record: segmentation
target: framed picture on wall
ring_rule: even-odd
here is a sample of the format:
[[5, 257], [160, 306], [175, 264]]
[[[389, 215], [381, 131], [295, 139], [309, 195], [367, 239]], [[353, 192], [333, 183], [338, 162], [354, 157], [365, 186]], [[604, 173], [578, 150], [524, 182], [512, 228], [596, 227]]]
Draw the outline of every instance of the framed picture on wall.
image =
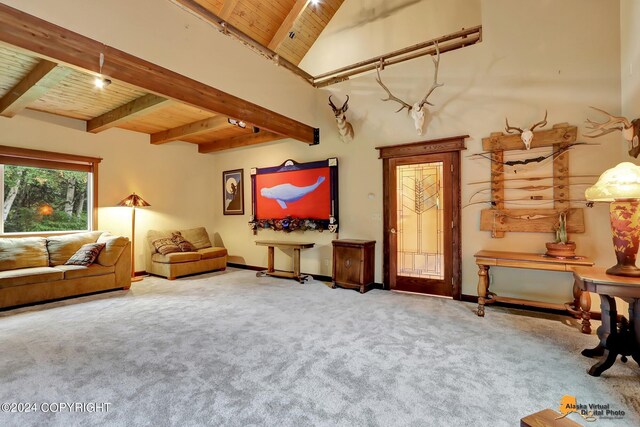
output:
[[303, 163], [299, 163], [290, 159], [278, 166], [262, 168], [251, 169], [252, 198], [252, 217], [250, 224], [254, 232], [263, 229], [272, 229], [278, 231], [305, 231], [309, 230], [337, 232], [338, 226], [338, 158], [331, 158], [326, 160]]
[[223, 215], [244, 215], [244, 188], [243, 169], [237, 169], [235, 170], [223, 171], [222, 179], [223, 189]]

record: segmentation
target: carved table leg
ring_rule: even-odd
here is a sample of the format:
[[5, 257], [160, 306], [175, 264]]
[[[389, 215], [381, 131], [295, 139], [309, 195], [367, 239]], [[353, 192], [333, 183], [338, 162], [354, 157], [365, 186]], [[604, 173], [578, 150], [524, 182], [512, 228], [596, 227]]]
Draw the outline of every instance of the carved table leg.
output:
[[629, 327], [631, 344], [632, 348], [631, 355], [636, 362], [640, 365], [640, 299], [635, 299], [629, 302]]
[[300, 249], [294, 248], [293, 253], [293, 272], [295, 276], [299, 281], [301, 280], [300, 267]]
[[620, 346], [621, 342], [617, 329], [617, 312], [615, 298], [607, 295], [601, 294], [601, 307], [602, 325], [596, 330], [600, 341], [599, 345], [594, 349], [582, 351], [582, 354], [589, 357], [604, 349], [604, 358], [599, 362], [592, 366], [588, 371], [589, 375], [598, 376], [603, 372], [612, 366], [621, 350]]
[[273, 272], [275, 271], [274, 264], [274, 247], [272, 246], [268, 246], [268, 272]]
[[[585, 334], [591, 334], [591, 330], [590, 319], [591, 315], [590, 311], [591, 307], [591, 302], [590, 293], [586, 291], [581, 291], [581, 294], [579, 298], [579, 306], [582, 318], [582, 325], [581, 332]], [[578, 308], [578, 306], [575, 307]]]
[[478, 304], [477, 315], [484, 318], [485, 310], [484, 308], [485, 304], [485, 300], [489, 283], [488, 278], [488, 274], [489, 266], [483, 265], [478, 265], [479, 267], [478, 275], [479, 277], [477, 289], [478, 297]]

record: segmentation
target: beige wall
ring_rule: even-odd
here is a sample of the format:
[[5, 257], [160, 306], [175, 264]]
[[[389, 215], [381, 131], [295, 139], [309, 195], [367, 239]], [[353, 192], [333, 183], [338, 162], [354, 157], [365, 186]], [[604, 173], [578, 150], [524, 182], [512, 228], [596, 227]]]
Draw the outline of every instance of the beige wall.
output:
[[[640, 2], [633, 0], [621, 0], [620, 20], [621, 30], [621, 86], [622, 114], [631, 119], [640, 118], [640, 28], [637, 23], [640, 22]], [[626, 143], [624, 146], [626, 156]]]
[[[275, 238], [316, 241], [316, 248], [303, 252], [302, 269], [306, 272], [330, 275], [331, 235], [327, 233], [289, 234], [262, 231], [256, 238], [248, 228], [250, 192], [249, 168], [278, 165], [289, 158], [302, 162], [338, 156], [340, 165], [341, 238], [376, 239], [376, 281], [382, 281], [382, 171], [375, 147], [469, 133], [467, 155], [481, 150], [481, 138], [502, 129], [505, 115], [515, 124], [525, 126], [535, 121], [548, 109], [550, 123], [568, 122], [582, 127], [590, 104], [614, 111], [620, 109], [620, 10], [612, 3], [595, 0], [538, 1], [482, 0], [483, 43], [442, 55], [439, 79], [446, 84], [430, 98], [436, 105], [425, 136], [417, 137], [411, 120], [403, 113], [394, 114], [395, 106], [378, 100], [383, 94], [371, 74], [321, 90], [314, 90], [292, 74], [278, 68], [186, 13], [175, 13], [176, 6], [167, 1], [114, 1], [92, 4], [91, 13], [81, 13], [73, 0], [46, 2], [31, 0], [10, 0], [6, 3], [317, 127], [321, 128], [321, 145], [311, 147], [290, 140], [210, 155], [196, 155], [193, 148], [179, 143], [158, 147], [149, 147], [146, 136], [112, 129], [96, 137], [28, 115], [0, 122], [3, 144], [95, 155], [106, 158], [101, 181], [101, 206], [110, 206], [129, 191], [137, 190], [154, 206], [140, 215], [139, 229], [180, 222], [181, 227], [200, 222], [219, 234], [233, 261], [266, 266], [266, 249], [254, 246], [254, 240]], [[475, 294], [476, 270], [472, 255], [481, 248], [540, 252], [552, 234], [509, 233], [505, 239], [491, 239], [488, 232], [479, 232], [480, 205], [463, 210], [463, 294]], [[569, 299], [572, 278], [567, 274], [508, 271], [504, 269], [494, 272], [495, 291], [522, 297], [534, 297], [559, 302]], [[422, 96], [431, 82], [433, 67], [429, 58], [421, 58], [385, 69], [383, 80], [400, 96], [413, 101]], [[586, 211], [587, 234], [574, 236], [580, 252], [605, 265], [613, 263], [606, 207], [599, 206]], [[571, 173], [599, 173], [621, 160], [618, 137], [599, 138], [600, 146], [576, 149], [572, 154]], [[222, 216], [221, 171], [244, 168], [246, 211], [245, 216]], [[355, 128], [356, 140], [345, 144], [340, 140], [326, 99], [331, 92], [343, 101], [345, 93], [351, 95], [349, 117]], [[465, 183], [490, 176], [488, 162], [463, 158], [463, 201], [474, 191]], [[407, 32], [406, 45], [431, 36], [418, 33], [420, 26], [399, 25], [392, 30], [394, 44], [403, 45], [403, 34]], [[101, 212], [101, 228], [123, 228], [124, 213], [107, 220], [112, 210]], [[348, 24], [340, 9], [325, 31], [327, 38]], [[176, 168], [181, 172], [170, 178], [153, 166], [140, 166], [147, 158], [159, 165]], [[320, 53], [312, 52], [305, 61], [321, 65], [326, 61]], [[360, 51], [345, 44], [340, 51], [333, 50], [331, 56]], [[288, 257], [276, 255], [277, 267], [288, 268]], [[370, 0], [365, 6], [375, 5], [382, 0]], [[108, 163], [118, 165], [109, 171]]]
[[300, 67], [311, 74], [316, 75], [400, 49], [454, 32], [481, 24], [481, 0], [347, 0], [342, 5], [330, 23], [323, 31], [320, 37], [300, 63]]

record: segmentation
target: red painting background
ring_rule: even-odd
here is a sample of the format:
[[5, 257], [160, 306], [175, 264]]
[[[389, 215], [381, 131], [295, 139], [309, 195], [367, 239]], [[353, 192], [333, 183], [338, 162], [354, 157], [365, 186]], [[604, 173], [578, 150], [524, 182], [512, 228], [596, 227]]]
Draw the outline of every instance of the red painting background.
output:
[[[256, 189], [256, 219], [279, 219], [287, 217], [311, 219], [329, 219], [331, 212], [330, 187], [330, 167], [291, 171], [261, 174], [255, 175]], [[264, 198], [261, 194], [261, 189], [287, 183], [300, 187], [304, 187], [315, 184], [319, 176], [324, 176], [325, 180], [312, 192], [294, 202], [285, 202], [289, 208], [283, 210], [275, 199]]]

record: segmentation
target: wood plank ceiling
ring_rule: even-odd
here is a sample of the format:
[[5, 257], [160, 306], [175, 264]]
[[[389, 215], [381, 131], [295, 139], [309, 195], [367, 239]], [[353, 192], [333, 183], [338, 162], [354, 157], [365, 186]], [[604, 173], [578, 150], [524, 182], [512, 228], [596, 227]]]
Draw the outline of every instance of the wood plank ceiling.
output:
[[[0, 3], [0, 116], [12, 117], [24, 108], [87, 121], [87, 132], [99, 132], [115, 127], [149, 134], [151, 144], [162, 144], [178, 140], [197, 144], [199, 152], [206, 153], [267, 142], [290, 137], [312, 144], [317, 142], [317, 132], [312, 128], [260, 107], [178, 75], [181, 80], [185, 94], [172, 92], [167, 82], [160, 79], [166, 70], [157, 66], [159, 80], [145, 85], [152, 77], [148, 70], [144, 80], [117, 78], [121, 65], [141, 60], [103, 45], [98, 48], [96, 42]], [[344, 0], [323, 0], [317, 4], [308, 0], [196, 0], [199, 4], [294, 64], [299, 63], [340, 6]], [[94, 84], [97, 74], [89, 63], [69, 56], [80, 43], [94, 56], [102, 50], [112, 63], [119, 58], [122, 62], [102, 71], [112, 81], [107, 87], [100, 89]], [[197, 95], [203, 91], [228, 97], [224, 103], [217, 106], [206, 100], [198, 102]], [[246, 127], [242, 128], [229, 123], [229, 118], [246, 122]], [[56, 45], [61, 39], [63, 44], [71, 39], [74, 44]], [[246, 112], [244, 116], [233, 112]]]
[[192, 0], [216, 16], [237, 28], [264, 46], [275, 52], [295, 65], [298, 65], [345, 0], [321, 0], [316, 2], [308, 0]]

